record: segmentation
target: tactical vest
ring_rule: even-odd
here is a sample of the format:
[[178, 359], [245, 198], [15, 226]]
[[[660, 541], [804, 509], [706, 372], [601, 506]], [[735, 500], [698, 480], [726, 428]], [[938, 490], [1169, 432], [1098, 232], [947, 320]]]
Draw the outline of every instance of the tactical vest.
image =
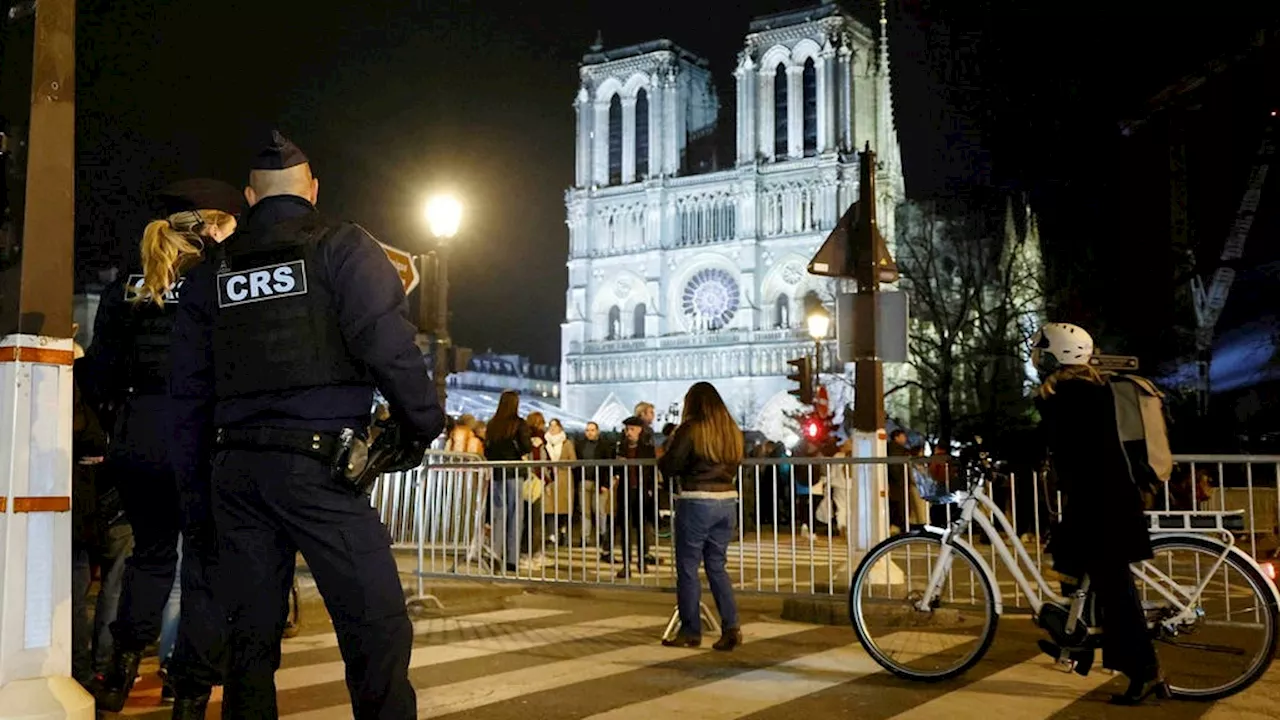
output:
[[342, 336], [321, 250], [324, 241], [341, 228], [314, 214], [280, 223], [263, 231], [238, 233], [224, 244], [216, 272], [216, 297], [214, 337], [216, 395], [221, 399], [335, 384], [373, 384], [365, 367], [350, 354]]
[[142, 287], [142, 274], [129, 275], [126, 284], [122, 289], [129, 313], [130, 324], [131, 350], [128, 358], [127, 381], [130, 394], [142, 395], [167, 393], [167, 387], [170, 345], [182, 281], [178, 281], [173, 289], [165, 293], [163, 307], [158, 307], [150, 300], [133, 301], [135, 289]]

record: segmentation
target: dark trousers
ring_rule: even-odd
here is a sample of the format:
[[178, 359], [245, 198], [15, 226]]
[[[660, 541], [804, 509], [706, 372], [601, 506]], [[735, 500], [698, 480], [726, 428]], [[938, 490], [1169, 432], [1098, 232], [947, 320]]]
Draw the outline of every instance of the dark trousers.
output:
[[[119, 610], [111, 629], [117, 648], [123, 651], [141, 652], [160, 636], [163, 610], [172, 589], [177, 568], [179, 538], [184, 520], [183, 506], [173, 476], [166, 463], [139, 459], [122, 453], [109, 460], [109, 466], [120, 493], [125, 512], [133, 531], [133, 551], [126, 563]], [[182, 603], [177, 642], [170, 672], [178, 686], [197, 693], [220, 683], [225, 662], [225, 615], [214, 594], [210, 574], [217, 563], [210, 549], [196, 549], [188, 545], [183, 549], [188, 558], [181, 571]]]
[[738, 501], [734, 499], [677, 499], [675, 515], [675, 548], [677, 571], [677, 595], [682, 635], [701, 636], [701, 585], [698, 574], [699, 565], [704, 566], [712, 595], [725, 630], [739, 628], [739, 620], [731, 578], [727, 570], [727, 550], [734, 537], [738, 514]]
[[225, 607], [217, 593], [217, 583], [222, 571], [215, 548], [204, 548], [184, 537], [179, 582], [181, 596], [177, 632], [172, 657], [169, 662], [169, 674], [179, 695], [197, 694], [203, 690], [223, 682], [227, 660], [227, 629]]
[[328, 466], [301, 454], [233, 449], [215, 453], [212, 477], [212, 500], [222, 566], [226, 569], [219, 586], [228, 607], [230, 660], [224, 691], [223, 715], [243, 720], [278, 718], [274, 678], [281, 659], [280, 646], [297, 552], [301, 551], [330, 613], [346, 668], [347, 683], [356, 719], [407, 720], [416, 717], [416, 696], [407, 674], [414, 636], [388, 534], [366, 495], [357, 493], [331, 478]]
[[636, 564], [641, 568], [650, 550], [647, 534], [655, 531], [654, 520], [657, 516], [656, 498], [650, 489], [639, 487], [627, 487], [625, 503], [618, 503], [617, 512], [625, 514], [624, 522], [618, 524], [618, 538], [623, 546], [623, 566], [631, 566], [633, 545], [637, 553]]
[[1125, 563], [1096, 562], [1089, 567], [1090, 588], [1094, 594], [1103, 627], [1103, 667], [1120, 672], [1131, 678], [1148, 679], [1158, 671], [1158, 661], [1152, 639], [1148, 629], [1139, 594], [1129, 565]]
[[141, 652], [159, 636], [163, 609], [175, 577], [181, 520], [174, 476], [156, 463], [137, 461], [121, 454], [108, 460], [107, 467], [118, 487], [126, 516], [133, 529], [134, 549], [126, 564], [121, 603], [112, 631], [117, 646], [124, 651]]

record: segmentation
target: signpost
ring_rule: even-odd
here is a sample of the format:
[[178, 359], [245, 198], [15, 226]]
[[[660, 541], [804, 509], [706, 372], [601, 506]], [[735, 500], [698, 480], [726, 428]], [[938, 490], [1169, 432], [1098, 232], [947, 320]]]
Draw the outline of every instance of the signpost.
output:
[[416, 288], [420, 281], [420, 274], [414, 261], [414, 257], [409, 253], [384, 243], [379, 243], [401, 280], [406, 295]]
[[[901, 305], [903, 309], [898, 315], [903, 324], [900, 332], [905, 333], [905, 303], [886, 303], [883, 311], [879, 284], [897, 281], [899, 272], [877, 223], [875, 181], [876, 156], [869, 146], [859, 154], [860, 177], [859, 198], [842, 217], [809, 264], [810, 274], [853, 279], [857, 288], [853, 298], [839, 303], [848, 306], [837, 311], [837, 340], [842, 347], [850, 337], [852, 347], [845, 350], [855, 365], [855, 399], [853, 411], [852, 456], [862, 458], [886, 457], [885, 408], [882, 347], [903, 345], [880, 338], [880, 322], [891, 305]], [[889, 526], [884, 500], [888, 493], [885, 466], [881, 464], [856, 465], [851, 527], [857, 549], [866, 550], [887, 536]]]

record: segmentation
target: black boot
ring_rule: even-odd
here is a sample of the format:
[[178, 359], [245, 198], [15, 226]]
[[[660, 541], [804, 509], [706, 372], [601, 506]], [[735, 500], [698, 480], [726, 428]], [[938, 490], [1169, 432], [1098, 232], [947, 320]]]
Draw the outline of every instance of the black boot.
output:
[[117, 712], [122, 710], [135, 681], [138, 669], [142, 656], [140, 652], [122, 651], [117, 649], [107, 670], [101, 675], [96, 684], [95, 698], [98, 710]]
[[720, 639], [713, 644], [713, 649], [718, 651], [727, 652], [742, 644], [743, 640], [743, 636], [741, 630], [737, 628], [724, 628]]
[[[1071, 662], [1073, 671], [1082, 676], [1087, 676], [1092, 666], [1096, 654], [1094, 649], [1071, 649], [1067, 654], [1067, 659]], [[1042, 639], [1038, 641], [1039, 648], [1057, 662], [1062, 662], [1063, 658], [1062, 648], [1048, 640]]]
[[168, 671], [167, 662], [161, 664], [158, 674], [161, 681], [161, 702], [166, 704], [173, 702], [175, 696], [173, 683]]
[[1160, 699], [1167, 699], [1171, 697], [1171, 693], [1167, 683], [1160, 672], [1156, 670], [1131, 677], [1129, 686], [1123, 694], [1113, 695], [1110, 701], [1111, 705], [1134, 706], [1142, 704], [1145, 700], [1153, 695]]
[[171, 720], [204, 720], [207, 706], [210, 699], [210, 691], [206, 690], [203, 694], [179, 694], [175, 699], [171, 716]]

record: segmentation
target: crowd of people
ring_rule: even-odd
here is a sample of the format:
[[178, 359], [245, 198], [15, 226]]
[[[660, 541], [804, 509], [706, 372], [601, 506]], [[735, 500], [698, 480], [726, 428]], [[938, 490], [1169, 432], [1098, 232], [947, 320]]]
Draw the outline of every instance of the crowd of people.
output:
[[[74, 432], [74, 673], [105, 711], [120, 711], [131, 691], [144, 653], [156, 642], [177, 720], [203, 718], [214, 685], [224, 685], [223, 715], [248, 719], [277, 717], [274, 683], [297, 556], [301, 552], [333, 619], [356, 718], [413, 718], [417, 696], [407, 674], [414, 638], [388, 533], [366, 495], [378, 472], [415, 468], [447, 422], [420, 356], [401, 285], [377, 243], [358, 225], [330, 221], [316, 211], [319, 184], [301, 150], [276, 132], [254, 162], [244, 193], [212, 179], [180, 182], [160, 193], [161, 214], [142, 234], [141, 273], [125, 276], [103, 293], [90, 348], [77, 351]], [[655, 406], [640, 402], [611, 443], [594, 422], [572, 440], [559, 420], [536, 412], [520, 417], [518, 393], [505, 392], [487, 423], [465, 415], [449, 428], [445, 448], [495, 462], [487, 515], [490, 554], [507, 571], [542, 563], [547, 545], [593, 544], [623, 579], [658, 565], [653, 539], [665, 510], [673, 519], [680, 632], [663, 644], [694, 648], [702, 643], [699, 567], [704, 568], [722, 623], [715, 650], [730, 651], [743, 641], [726, 560], [740, 517], [758, 516], [764, 502], [794, 526], [801, 514], [778, 505], [825, 484], [826, 522], [838, 533], [848, 527], [851, 467], [827, 463], [802, 478], [784, 463], [774, 463], [786, 489], [769, 498], [751, 497], [758, 484], [738, 482], [744, 456], [786, 457], [778, 443], [748, 444], [713, 384], [698, 381], [685, 395], [680, 422], [655, 431]], [[1110, 480], [1096, 487], [1095, 466], [1071, 462], [1112, 441], [1116, 429], [1093, 421], [1111, 412], [1105, 379], [1087, 365], [1093, 342], [1078, 327], [1049, 325], [1035, 351], [1047, 380], [1038, 393], [1059, 475], [1071, 479], [1061, 537], [1092, 523], [1110, 532], [1076, 539], [1073, 571], [1093, 577], [1108, 633], [1108, 663], [1134, 681], [1120, 700], [1131, 704], [1167, 690], [1143, 627], [1127, 564], [1150, 556], [1139, 493], [1120, 454], [1105, 458]], [[951, 479], [951, 459], [940, 449], [928, 462], [890, 463], [889, 532], [932, 521], [926, 499]], [[805, 457], [849, 456], [853, 444], [832, 439], [797, 449]], [[900, 430], [891, 434], [889, 455], [906, 459], [923, 455]], [[388, 402], [377, 439], [369, 432], [375, 388]], [[1080, 499], [1091, 495], [1105, 498], [1098, 513]], [[89, 609], [93, 576], [99, 577], [96, 607]]]

